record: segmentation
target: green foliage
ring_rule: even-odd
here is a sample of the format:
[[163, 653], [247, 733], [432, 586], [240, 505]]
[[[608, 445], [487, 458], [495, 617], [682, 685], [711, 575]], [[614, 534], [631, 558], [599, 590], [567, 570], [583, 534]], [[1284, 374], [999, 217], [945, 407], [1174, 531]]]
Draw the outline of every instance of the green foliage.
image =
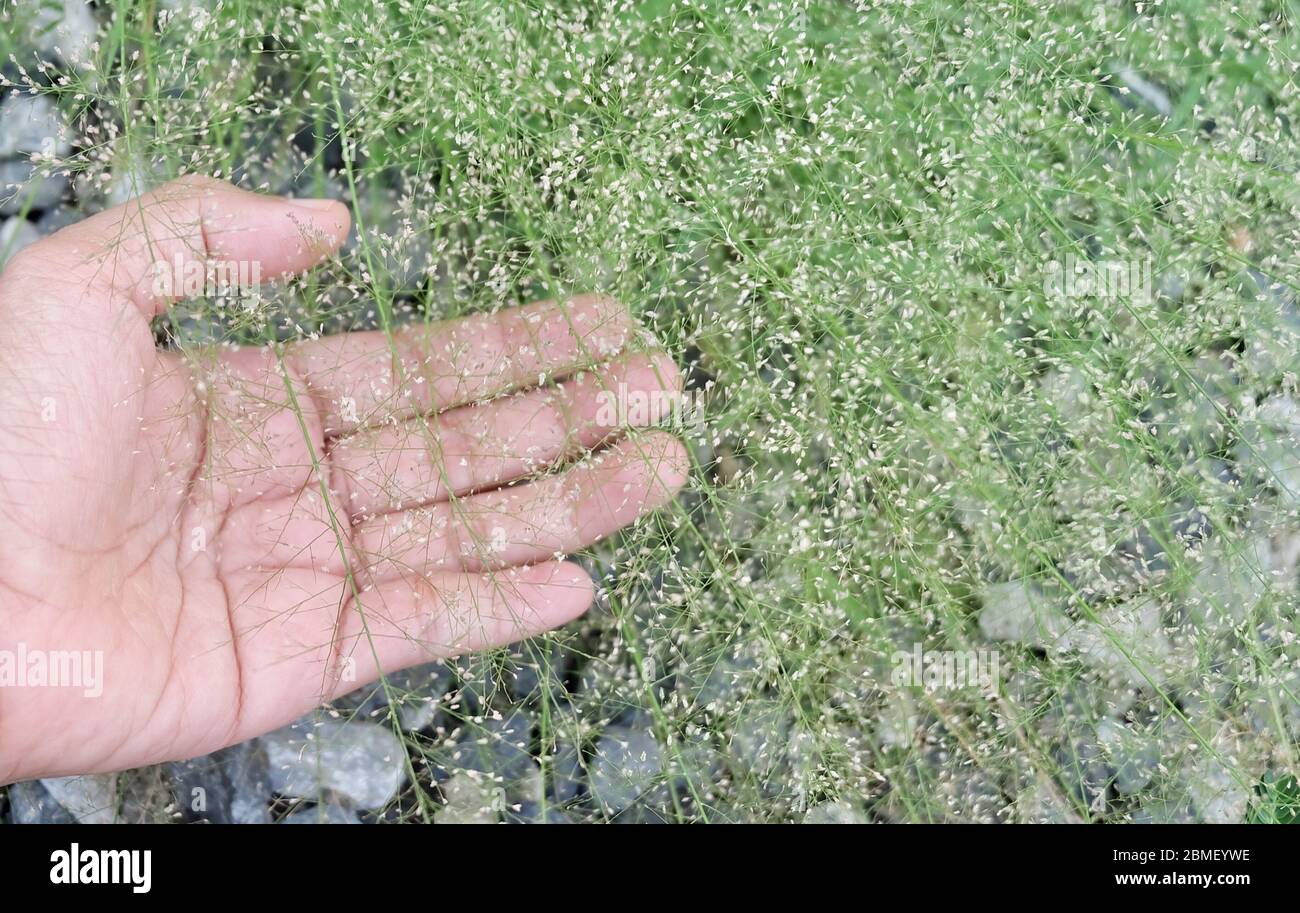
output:
[[[609, 721], [633, 714], [665, 745], [674, 801], [656, 800], [669, 819], [799, 819], [810, 804], [843, 797], [882, 819], [937, 820], [1065, 818], [1123, 820], [1194, 798], [1199, 756], [1220, 760], [1240, 793], [1276, 758], [1295, 760], [1295, 573], [1268, 559], [1298, 530], [1295, 506], [1278, 500], [1277, 461], [1258, 472], [1257, 404], [1296, 389], [1295, 330], [1254, 285], [1248, 267], [1294, 290], [1300, 237], [1294, 19], [1286, 4], [921, 3], [731, 3], [265, 2], [238, 0], [201, 14], [124, 3], [104, 39], [100, 73], [47, 89], [71, 104], [92, 97], [99, 120], [68, 168], [89, 180], [130, 167], [157, 179], [185, 170], [232, 175], [247, 187], [343, 197], [353, 205], [360, 239], [339, 262], [262, 311], [234, 314], [206, 301], [171, 319], [176, 345], [201, 324], [229, 342], [253, 342], [357, 326], [434, 319], [593, 289], [621, 297], [712, 396], [703, 422], [687, 430], [696, 464], [692, 490], [678, 505], [592, 555], [608, 573], [603, 608], [535, 648], [461, 666], [460, 679], [505, 711], [521, 701], [496, 687], [492, 662], [574, 670], [530, 696], [540, 757], [566, 742], [588, 746]], [[1003, 643], [1001, 680], [992, 690], [927, 693], [890, 684], [895, 650], [989, 648], [979, 623], [989, 585], [1010, 580], [1042, 590], [1076, 632], [1092, 625], [1125, 652], [1154, 637], [1122, 622], [1124, 605], [1149, 597], [1176, 661], [1130, 682], [1089, 664], [1078, 648]], [[1066, 258], [1148, 265], [1152, 296], [1053, 295], [1047, 277]], [[1163, 768], [1132, 793], [1118, 790], [1111, 749], [1096, 733], [1106, 719], [1157, 751]], [[1260, 586], [1250, 600], [1202, 611], [1195, 593], [1210, 563]], [[1294, 817], [1295, 778], [1265, 781], [1251, 814], [1259, 821]], [[787, 736], [756, 754], [744, 742], [757, 714]], [[1169, 95], [1166, 116], [1125, 83], [1126, 67]], [[438, 736], [410, 735], [413, 756], [432, 757]], [[1213, 533], [1185, 535], [1193, 508]], [[1096, 759], [1102, 782], [1079, 784]]]

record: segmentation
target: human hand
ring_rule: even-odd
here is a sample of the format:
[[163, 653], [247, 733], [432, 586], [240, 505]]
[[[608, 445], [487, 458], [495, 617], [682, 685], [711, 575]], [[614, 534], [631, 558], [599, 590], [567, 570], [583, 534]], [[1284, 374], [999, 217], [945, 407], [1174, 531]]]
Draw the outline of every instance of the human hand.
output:
[[[435, 325], [325, 337], [272, 347], [170, 352], [156, 350], [150, 320], [170, 304], [154, 283], [156, 263], [257, 263], [263, 276], [303, 272], [337, 249], [350, 225], [345, 206], [332, 201], [292, 201], [252, 194], [211, 179], [187, 178], [65, 229], [15, 255], [0, 279], [0, 781], [107, 771], [200, 755], [279, 727], [311, 708], [405, 666], [513, 642], [582, 615], [593, 600], [593, 583], [580, 567], [555, 557], [585, 547], [669, 500], [687, 476], [683, 445], [662, 431], [623, 437], [601, 405], [612, 390], [648, 397], [677, 391], [678, 371], [664, 355], [628, 353], [636, 328], [626, 309], [598, 296], [541, 304]], [[58, 659], [66, 651], [103, 655], [98, 687], [36, 687], [20, 658]], [[532, 476], [595, 448], [604, 449], [561, 472]]]

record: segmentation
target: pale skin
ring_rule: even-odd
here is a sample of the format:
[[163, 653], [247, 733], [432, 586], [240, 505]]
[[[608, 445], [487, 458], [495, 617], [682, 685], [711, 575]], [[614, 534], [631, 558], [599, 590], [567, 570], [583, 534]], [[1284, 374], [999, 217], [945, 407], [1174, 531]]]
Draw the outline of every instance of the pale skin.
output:
[[662, 431], [630, 431], [603, 419], [602, 396], [676, 391], [680, 376], [667, 356], [639, 348], [635, 323], [625, 307], [598, 295], [534, 304], [442, 324], [314, 338], [275, 347], [164, 352], [156, 347], [149, 321], [173, 303], [155, 280], [156, 263], [256, 261], [263, 277], [302, 273], [336, 250], [350, 228], [347, 207], [333, 201], [292, 201], [249, 193], [211, 179], [186, 178], [63, 230], [15, 255], [0, 276], [0, 651], [100, 651], [103, 656], [102, 694], [92, 698], [76, 687], [0, 687], [0, 781], [120, 770], [199, 755], [263, 734], [326, 702], [400, 668], [514, 642], [575, 620], [594, 602], [594, 584], [581, 567], [563, 559], [667, 503], [687, 479], [688, 461], [682, 444]]

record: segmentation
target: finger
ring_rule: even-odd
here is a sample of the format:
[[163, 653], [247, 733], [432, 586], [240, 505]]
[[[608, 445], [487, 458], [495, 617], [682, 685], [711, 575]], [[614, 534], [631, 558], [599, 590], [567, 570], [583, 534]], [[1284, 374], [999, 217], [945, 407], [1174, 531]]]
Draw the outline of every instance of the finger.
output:
[[[399, 501], [413, 507], [444, 498], [450, 492], [461, 495], [534, 472], [540, 467], [590, 450], [623, 429], [618, 420], [644, 424], [670, 408], [650, 396], [677, 389], [678, 370], [665, 354], [628, 356], [571, 382], [445, 413], [426, 429], [418, 418], [400, 427], [366, 430], [340, 439], [330, 457], [331, 505], [326, 503], [316, 484], [304, 484], [311, 472], [311, 460], [290, 412], [276, 413], [274, 420], [247, 410], [237, 415], [223, 413], [209, 438], [211, 470], [205, 484], [226, 514], [222, 535], [241, 544], [241, 562], [260, 567], [314, 568], [326, 573], [344, 574], [346, 565], [338, 547], [331, 506], [342, 521], [391, 512]], [[267, 450], [274, 449], [280, 456], [268, 462]]]
[[355, 673], [355, 681], [339, 683], [339, 694], [378, 677], [380, 671], [393, 672], [411, 665], [501, 646], [556, 628], [582, 615], [594, 600], [594, 585], [582, 567], [568, 562], [553, 561], [523, 568], [513, 568], [488, 574], [435, 573], [410, 575], [381, 582], [360, 594], [360, 608], [353, 607], [344, 617], [339, 645], [340, 667]]
[[439, 573], [398, 577], [368, 585], [354, 597], [350, 586], [336, 577], [306, 570], [283, 570], [268, 574], [248, 573], [232, 577], [230, 617], [218, 622], [210, 636], [214, 644], [233, 637], [240, 688], [230, 712], [234, 720], [226, 739], [240, 742], [286, 723], [323, 702], [375, 680], [381, 670], [390, 673], [411, 665], [502, 645], [557, 627], [581, 615], [591, 604], [595, 591], [590, 577], [579, 566], [564, 562], [550, 562], [486, 575]]
[[649, 425], [669, 415], [680, 391], [680, 373], [667, 354], [629, 355], [554, 387], [540, 388], [482, 404], [461, 407], [430, 417], [418, 417], [396, 425], [362, 430], [337, 440], [329, 456], [336, 478], [344, 478], [350, 501], [346, 506], [353, 517], [383, 513], [426, 504], [515, 480], [597, 447], [624, 426]]
[[412, 571], [474, 570], [530, 563], [580, 550], [624, 527], [651, 510], [668, 502], [686, 481], [689, 465], [685, 449], [677, 439], [664, 432], [654, 432], [620, 442], [565, 472], [525, 484], [363, 520], [354, 530], [354, 544], [376, 577], [406, 574]]
[[272, 279], [305, 271], [338, 248], [346, 236], [351, 219], [344, 204], [327, 200], [291, 200], [252, 193], [211, 178], [191, 176], [169, 183], [143, 196], [68, 227], [25, 249], [11, 262], [10, 269], [40, 274], [107, 292], [106, 298], [125, 297], [150, 317], [182, 296], [215, 266], [220, 266], [217, 276]]
[[477, 315], [428, 326], [406, 326], [391, 333], [367, 331], [303, 341], [289, 348], [285, 358], [304, 379], [324, 412], [326, 434], [344, 433], [360, 427], [441, 411], [544, 382], [602, 362], [619, 353], [632, 337], [635, 325], [625, 306], [599, 295], [583, 295], [566, 302], [541, 302], [486, 315]]

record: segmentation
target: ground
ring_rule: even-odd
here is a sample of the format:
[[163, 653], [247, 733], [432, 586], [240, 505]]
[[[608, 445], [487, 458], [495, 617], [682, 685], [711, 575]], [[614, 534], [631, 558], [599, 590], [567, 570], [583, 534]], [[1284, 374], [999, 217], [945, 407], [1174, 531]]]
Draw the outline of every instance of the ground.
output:
[[692, 445], [693, 482], [675, 505], [583, 557], [602, 585], [599, 608], [566, 629], [506, 651], [412, 671], [266, 738], [209, 758], [104, 780], [10, 787], [5, 814], [14, 821], [85, 814], [187, 820], [1285, 821], [1296, 814], [1295, 744], [1300, 724], [1296, 578], [1300, 525], [1297, 263], [1296, 22], [1288, 4], [1094, 3], [621, 3], [123, 3], [88, 11], [72, 0], [0, 13], [40, 17], [44, 26], [0, 29], [7, 81], [45, 101], [0, 109], [3, 248], [185, 171], [229, 177], [251, 189], [347, 200], [357, 228], [344, 256], [280, 297], [251, 308], [192, 300], [158, 325], [159, 343], [182, 348], [452, 316], [593, 290], [621, 298], [687, 371], [690, 410], [669, 421]]

